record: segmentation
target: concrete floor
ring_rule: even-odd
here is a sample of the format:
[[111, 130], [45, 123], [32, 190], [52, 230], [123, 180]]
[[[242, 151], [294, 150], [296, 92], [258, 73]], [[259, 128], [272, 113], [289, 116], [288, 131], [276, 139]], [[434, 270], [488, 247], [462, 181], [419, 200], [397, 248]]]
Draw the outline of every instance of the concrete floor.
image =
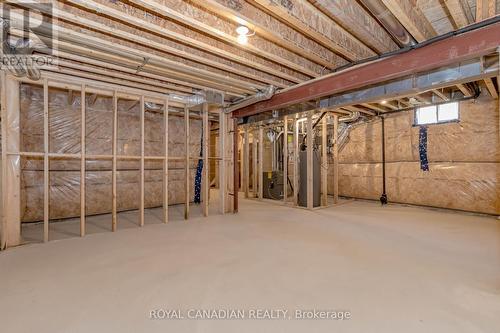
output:
[[[326, 209], [310, 211], [243, 199], [239, 215], [195, 217], [186, 223], [175, 217], [169, 225], [154, 223], [142, 228], [123, 228], [116, 233], [98, 232], [81, 239], [75, 238], [23, 246], [0, 253], [0, 331], [5, 332], [301, 332], [316, 332], [500, 332], [500, 222], [494, 218], [396, 205], [381, 207], [378, 203], [357, 201]], [[153, 309], [179, 309], [184, 316], [188, 309], [288, 309], [291, 319], [276, 320], [152, 320], [148, 317]], [[351, 320], [300, 320], [293, 318], [297, 310], [345, 310], [352, 314]]]

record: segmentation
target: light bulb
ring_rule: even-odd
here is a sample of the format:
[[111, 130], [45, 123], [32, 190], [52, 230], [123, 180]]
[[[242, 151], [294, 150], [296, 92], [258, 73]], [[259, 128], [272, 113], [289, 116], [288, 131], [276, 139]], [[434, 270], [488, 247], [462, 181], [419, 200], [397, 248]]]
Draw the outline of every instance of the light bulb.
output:
[[384, 105], [388, 103], [387, 102], [386, 100], [382, 100], [384, 101], [380, 101], [382, 102], [380, 103]]
[[236, 30], [237, 34], [240, 35], [248, 35], [249, 31], [249, 29], [245, 26], [239, 26]]

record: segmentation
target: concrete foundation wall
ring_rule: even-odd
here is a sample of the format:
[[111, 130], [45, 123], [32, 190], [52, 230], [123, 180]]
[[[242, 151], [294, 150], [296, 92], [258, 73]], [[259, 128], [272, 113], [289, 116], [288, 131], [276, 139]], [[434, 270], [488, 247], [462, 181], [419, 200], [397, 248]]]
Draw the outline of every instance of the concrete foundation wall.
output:
[[[80, 139], [81, 122], [80, 109], [80, 93], [76, 92], [73, 97], [65, 91], [49, 89], [49, 107], [50, 151], [54, 153], [79, 154], [81, 150]], [[70, 160], [50, 159], [50, 218], [55, 219], [79, 216], [80, 204], [80, 160]], [[112, 98], [87, 94], [86, 131], [86, 153], [95, 155], [112, 154]], [[43, 152], [43, 88], [22, 84], [21, 91], [21, 151], [36, 152]], [[23, 222], [43, 220], [43, 158], [21, 158], [21, 214]], [[88, 215], [107, 213], [111, 212], [112, 204], [112, 161], [88, 161], [86, 165], [86, 211]], [[140, 155], [140, 109], [138, 101], [118, 100], [118, 155]], [[140, 200], [140, 161], [117, 161], [117, 203], [119, 211], [139, 208]], [[145, 156], [163, 156], [163, 111], [145, 111]], [[162, 206], [163, 187], [162, 183], [163, 161], [145, 161], [145, 208]], [[169, 204], [184, 203], [184, 161], [170, 161], [169, 166]], [[185, 157], [184, 128], [184, 118], [172, 115], [169, 118], [169, 157]], [[190, 157], [199, 156], [201, 142], [201, 120], [190, 119]], [[194, 180], [197, 162], [191, 160], [191, 182], [194, 194]]]
[[[414, 126], [414, 112], [410, 111], [391, 115], [386, 120], [386, 150], [387, 192], [389, 201], [493, 214], [500, 214], [500, 189], [499, 184], [500, 170], [499, 116], [498, 101], [484, 94], [477, 100], [460, 102], [460, 122], [434, 125], [428, 125], [428, 156], [430, 171], [426, 172], [420, 170], [419, 149], [419, 127]], [[339, 177], [339, 188], [341, 196], [378, 200], [382, 192], [381, 120], [376, 120], [358, 126], [351, 131], [349, 141], [340, 154]], [[329, 177], [329, 192], [333, 191], [333, 173]]]

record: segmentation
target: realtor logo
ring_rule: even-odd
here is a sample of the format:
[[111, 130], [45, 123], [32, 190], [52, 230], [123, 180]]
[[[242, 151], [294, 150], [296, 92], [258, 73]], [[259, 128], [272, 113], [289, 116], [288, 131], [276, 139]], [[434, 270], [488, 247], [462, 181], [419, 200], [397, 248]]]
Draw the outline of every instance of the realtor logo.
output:
[[1, 69], [6, 69], [12, 74], [18, 77], [26, 76], [32, 80], [36, 80], [40, 79], [40, 71], [43, 67], [56, 65], [53, 57], [55, 36], [52, 16], [53, 6], [52, 2], [38, 1], [11, 0], [0, 3], [1, 18], [0, 16], [1, 42]]

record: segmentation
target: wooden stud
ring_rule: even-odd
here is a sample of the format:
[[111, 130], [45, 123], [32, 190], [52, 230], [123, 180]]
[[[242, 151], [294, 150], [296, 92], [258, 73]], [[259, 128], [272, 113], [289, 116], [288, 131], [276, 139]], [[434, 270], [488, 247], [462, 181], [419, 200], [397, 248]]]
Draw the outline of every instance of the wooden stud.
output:
[[86, 193], [85, 189], [86, 185], [86, 87], [84, 83], [81, 86], [81, 148], [80, 171], [80, 235], [81, 237], [85, 236], [86, 232]]
[[189, 147], [190, 139], [190, 131], [189, 116], [190, 112], [189, 111], [189, 107], [185, 106], [184, 110], [185, 124], [185, 200], [184, 219], [187, 220], [189, 219], [190, 199], [190, 145]]
[[220, 159], [219, 164], [219, 201], [220, 199], [219, 207], [221, 215], [226, 213], [226, 117], [223, 109], [219, 109], [219, 149], [221, 161]]
[[322, 205], [327, 207], [328, 203], [328, 167], [327, 144], [327, 133], [328, 135], [327, 126], [327, 121], [328, 113], [322, 118], [322, 155], [321, 176], [322, 184], [321, 182], [322, 194]]
[[334, 115], [333, 120], [334, 120], [333, 133], [334, 146], [333, 147], [333, 157], [334, 161], [333, 166], [334, 190], [334, 202], [336, 205], [339, 201], [339, 160], [338, 162], [339, 156], [339, 150], [338, 133], [338, 129], [339, 119], [338, 115]]
[[240, 179], [239, 154], [239, 137], [238, 122], [238, 118], [233, 118], [232, 124], [233, 140], [232, 146], [233, 152], [233, 177], [232, 181], [233, 189], [233, 213], [238, 213], [239, 207], [239, 183]]
[[471, 97], [473, 96], [470, 90], [463, 84], [457, 84], [457, 86], [461, 92], [462, 92], [465, 97]]
[[243, 158], [243, 182], [244, 192], [245, 198], [249, 198], [249, 171], [250, 167], [249, 148], [249, 131], [248, 126], [245, 126], [244, 133], [244, 137]]
[[1, 208], [0, 212], [1, 216], [0, 243], [0, 250], [4, 250], [7, 246], [8, 241], [7, 200], [8, 195], [7, 178], [7, 157], [8, 159], [7, 150], [7, 109], [6, 74], [6, 70], [0, 70], [0, 84], [1, 94], [0, 98], [1, 118], [1, 144], [2, 148], [1, 171]]
[[145, 145], [145, 106], [144, 104], [145, 102], [143, 94], [140, 98], [140, 121], [141, 143], [141, 148], [140, 171], [140, 213], [139, 211], [140, 217], [140, 226], [142, 227], [144, 226], [145, 196], [145, 149], [144, 151]]
[[258, 174], [257, 169], [258, 171], [258, 143], [257, 134], [253, 130], [252, 153], [253, 156], [252, 159], [253, 166], [252, 171], [252, 179], [253, 177], [252, 187], [253, 197], [256, 198], [258, 197]]
[[263, 198], [263, 145], [263, 128], [261, 125], [259, 128], [258, 155], [258, 191], [258, 197], [261, 201]]
[[313, 123], [312, 119], [313, 111], [309, 111], [307, 115], [307, 209], [314, 209], [314, 191], [313, 186], [314, 174], [313, 165], [314, 161], [313, 160], [314, 156], [313, 145], [314, 141], [313, 128]]
[[297, 115], [294, 121], [294, 134], [293, 138], [294, 142], [293, 155], [293, 168], [294, 166], [293, 181], [294, 192], [293, 194], [294, 198], [293, 201], [295, 206], [298, 206], [299, 181], [299, 127], [298, 118]]
[[44, 78], [43, 85], [43, 93], [44, 97], [43, 101], [44, 111], [44, 151], [44, 210], [44, 242], [48, 242], [49, 238], [49, 182], [50, 178], [49, 173], [50, 169], [49, 158], [49, 93], [48, 80]]
[[165, 224], [168, 223], [169, 217], [168, 219], [169, 207], [169, 191], [168, 187], [169, 183], [169, 168], [168, 170], [169, 164], [169, 148], [168, 144], [169, 132], [169, 118], [168, 120], [169, 112], [169, 100], [165, 98], [164, 107], [164, 149], [163, 172], [163, 220]]
[[284, 122], [283, 139], [283, 200], [286, 204], [288, 197], [288, 117], [284, 115], [283, 124]]
[[444, 101], [449, 101], [450, 99], [450, 98], [440, 91], [436, 89], [431, 91], [441, 99]]
[[112, 162], [112, 230], [114, 233], [117, 229], [117, 152], [118, 120], [118, 105], [117, 91], [115, 90], [113, 94], [113, 124], [112, 153], [113, 157]]
[[210, 177], [209, 167], [210, 167], [209, 161], [210, 137], [209, 111], [207, 103], [203, 103], [203, 113], [202, 117], [203, 129], [203, 192], [202, 196], [203, 204], [203, 213], [206, 218], [209, 214], [209, 207]]

